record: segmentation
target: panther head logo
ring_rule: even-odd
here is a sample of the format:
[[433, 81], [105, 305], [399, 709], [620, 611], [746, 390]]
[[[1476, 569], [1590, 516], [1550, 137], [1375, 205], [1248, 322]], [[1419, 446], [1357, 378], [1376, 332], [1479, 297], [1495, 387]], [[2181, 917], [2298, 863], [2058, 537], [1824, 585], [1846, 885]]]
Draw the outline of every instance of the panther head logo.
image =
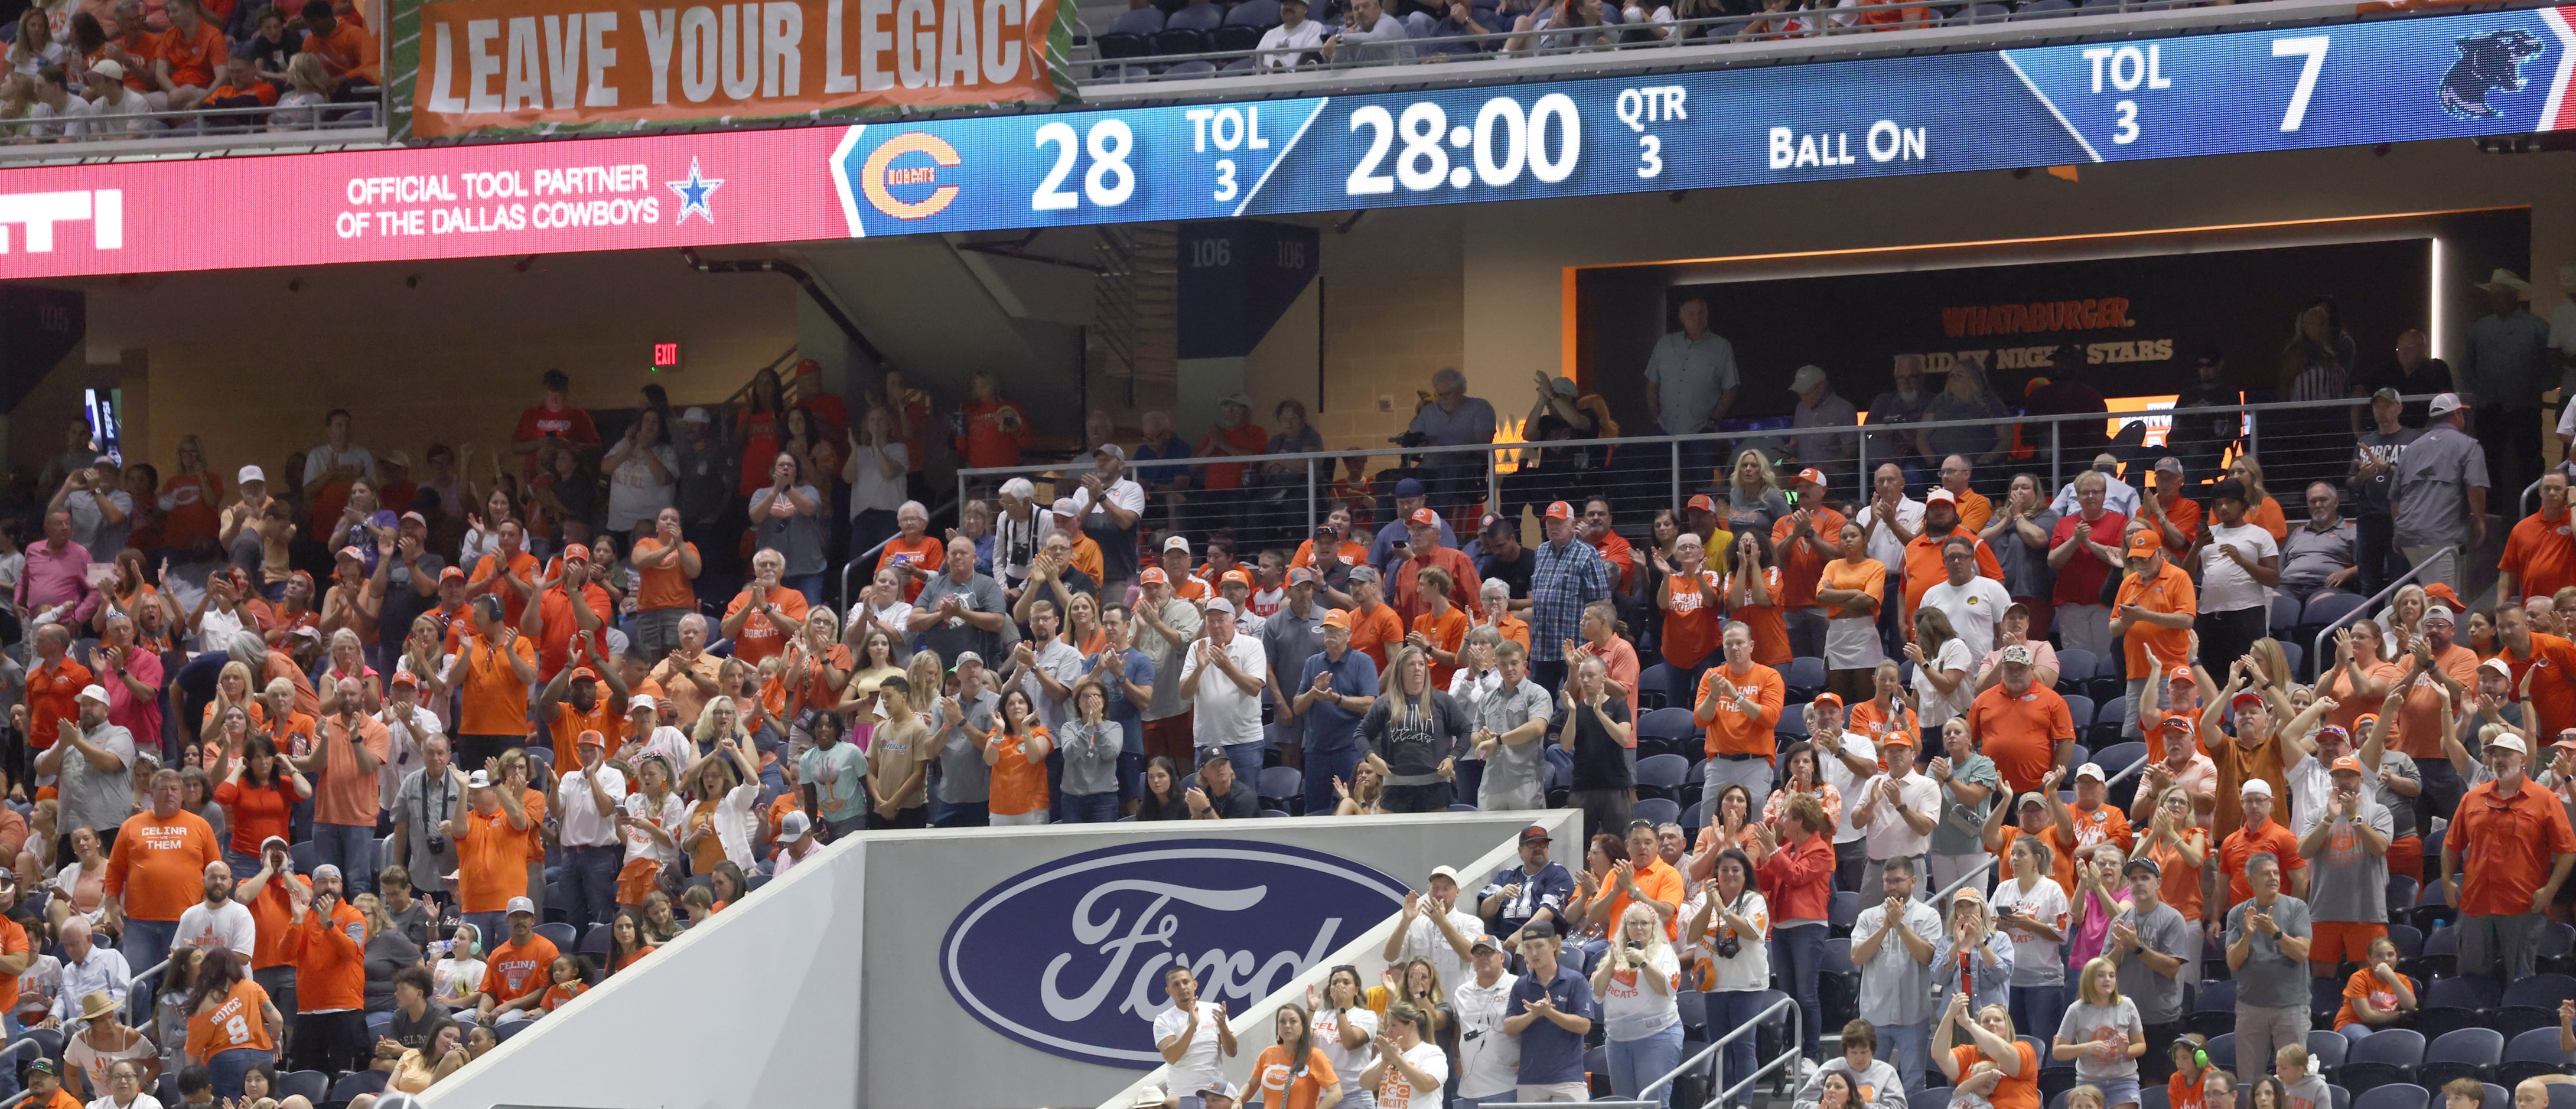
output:
[[2544, 52], [2544, 42], [2531, 31], [2520, 28], [2507, 28], [2457, 39], [2456, 44], [2460, 57], [2443, 76], [2436, 98], [2448, 114], [2460, 119], [2491, 119], [2503, 114], [2486, 100], [2493, 91], [2519, 91], [2527, 85], [2521, 67]]

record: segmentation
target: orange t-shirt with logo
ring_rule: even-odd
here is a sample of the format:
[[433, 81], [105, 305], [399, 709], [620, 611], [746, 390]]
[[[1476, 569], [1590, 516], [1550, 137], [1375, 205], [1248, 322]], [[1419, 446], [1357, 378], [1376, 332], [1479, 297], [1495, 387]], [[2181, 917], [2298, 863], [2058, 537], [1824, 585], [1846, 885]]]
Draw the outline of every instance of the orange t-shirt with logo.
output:
[[532, 935], [525, 946], [509, 941], [493, 951], [488, 960], [483, 992], [493, 995], [499, 1003], [506, 1004], [528, 995], [539, 993], [549, 985], [549, 969], [560, 953], [553, 943], [542, 935]]
[[[2012, 1045], [2020, 1058], [2018, 1075], [2004, 1075], [1988, 1099], [1995, 1109], [2040, 1109], [2041, 1103], [2036, 1084], [2039, 1071], [2039, 1063], [2035, 1049], [2027, 1041], [2017, 1041]], [[1953, 1047], [1952, 1055], [1961, 1074], [1965, 1073], [1977, 1063], [1986, 1059], [1976, 1046]]]
[[1720, 616], [1724, 607], [1724, 579], [1713, 571], [1703, 570], [1696, 578], [1679, 574], [1667, 578], [1668, 605], [1663, 612], [1661, 646], [1665, 662], [1677, 669], [1693, 669], [1708, 659], [1720, 644]]
[[[1777, 671], [1756, 661], [1740, 676], [1727, 665], [1714, 666], [1703, 676], [1692, 702], [1694, 721], [1706, 730], [1705, 752], [1712, 757], [1724, 754], [1755, 755], [1775, 764], [1777, 747], [1774, 735], [1785, 699], [1785, 683]], [[1722, 676], [1741, 691], [1750, 688], [1757, 707], [1751, 716], [1741, 711], [1733, 698], [1721, 698], [1710, 715], [1703, 714], [1711, 690]]]
[[523, 582], [533, 582], [540, 569], [537, 558], [523, 550], [504, 561], [499, 554], [486, 555], [479, 559], [468, 583], [469, 595], [478, 594], [488, 585], [488, 591], [501, 598], [504, 606], [504, 623], [512, 627], [519, 624], [526, 602], [517, 589], [500, 579], [505, 568]]
[[1765, 589], [1773, 604], [1737, 604], [1730, 606], [1730, 616], [1748, 627], [1752, 640], [1752, 658], [1759, 663], [1772, 666], [1787, 665], [1793, 654], [1786, 632], [1782, 607], [1778, 602], [1783, 593], [1783, 574], [1777, 566], [1763, 570]]
[[459, 857], [459, 897], [462, 913], [495, 913], [504, 911], [510, 898], [525, 896], [527, 883], [526, 830], [512, 827], [507, 811], [496, 806], [488, 815], [477, 808], [467, 811], [457, 846]]
[[[1021, 751], [1019, 742], [1009, 737], [1007, 731], [997, 731], [989, 743], [1000, 747], [1000, 755], [992, 766], [989, 811], [995, 816], [1015, 816], [1046, 809], [1051, 803], [1045, 759], [1032, 764]], [[1029, 734], [1031, 738], [1051, 739], [1045, 726], [1031, 724]]]
[[[2154, 678], [2189, 662], [2190, 632], [2140, 620], [2132, 622], [2123, 638], [2127, 678]], [[2135, 604], [2152, 613], [2196, 613], [2197, 592], [2186, 573], [2168, 560], [2154, 578], [2124, 577], [2116, 593], [2113, 617], [2118, 618], [2120, 606]]]
[[612, 751], [618, 746], [616, 739], [621, 733], [623, 716], [612, 703], [613, 698], [605, 681], [592, 679], [597, 697], [590, 713], [578, 712], [568, 696], [557, 703], [554, 717], [548, 725], [556, 760], [554, 766], [567, 769], [580, 766], [577, 740], [582, 731], [590, 730], [599, 732], [606, 748]]
[[29, 714], [29, 742], [36, 751], [50, 749], [62, 720], [77, 720], [76, 698], [80, 690], [92, 683], [93, 675], [91, 670], [67, 656], [54, 666], [40, 666], [28, 672], [26, 678], [26, 702]]
[[2553, 521], [2539, 513], [2519, 521], [2512, 529], [2503, 551], [2500, 569], [2515, 574], [2517, 592], [2522, 596], [2552, 596], [2558, 588], [2576, 584], [2576, 538], [2571, 538], [2571, 519], [2566, 513]]
[[[638, 570], [637, 602], [640, 610], [695, 609], [696, 599], [690, 580], [680, 564], [688, 556], [696, 556], [695, 544], [683, 542], [684, 559], [665, 567], [645, 567]], [[646, 559], [665, 548], [659, 536], [649, 536], [636, 542], [631, 552], [633, 562], [641, 567]]]
[[[897, 565], [909, 564], [935, 573], [945, 562], [946, 546], [944, 541], [926, 534], [917, 540], [907, 541], [899, 535], [886, 540], [877, 565], [878, 570]], [[908, 603], [916, 599], [928, 578], [903, 575], [903, 596]]]
[[1341, 1080], [1320, 1048], [1311, 1048], [1303, 1073], [1291, 1079], [1292, 1069], [1287, 1046], [1275, 1044], [1261, 1052], [1254, 1062], [1252, 1084], [1259, 1092], [1257, 1096], [1266, 1109], [1316, 1109], [1322, 1088], [1339, 1084]]
[[1381, 675], [1385, 675], [1389, 664], [1388, 644], [1401, 644], [1404, 634], [1402, 623], [1390, 606], [1380, 604], [1365, 611], [1354, 608], [1346, 613], [1350, 622], [1350, 648], [1366, 654], [1373, 662]]
[[2342, 993], [2344, 1000], [2333, 1020], [2332, 1027], [2338, 1031], [2346, 1026], [2361, 1023], [2355, 1003], [2366, 999], [2372, 1008], [2383, 1011], [2394, 1011], [2400, 1003], [2400, 997], [2395, 989], [2380, 979], [2373, 969], [2367, 968], [2355, 972], [2350, 976]]
[[[1465, 637], [1470, 627], [1470, 622], [1465, 612], [1455, 607], [1438, 616], [1426, 611], [1414, 619], [1411, 630], [1423, 634], [1432, 647], [1455, 654], [1462, 650]], [[1446, 690], [1457, 665], [1440, 663], [1435, 655], [1429, 658], [1431, 689]]]
[[[755, 667], [764, 660], [784, 650], [785, 640], [777, 626], [763, 613], [755, 612], [745, 618], [734, 635], [733, 657]], [[806, 616], [808, 604], [800, 591], [779, 586], [772, 588], [767, 599], [791, 624], [801, 625]], [[748, 593], [737, 593], [728, 606], [725, 615], [728, 620], [746, 607], [750, 600]]]
[[[204, 868], [222, 858], [220, 843], [207, 820], [183, 809], [166, 820], [147, 810], [127, 819], [117, 832], [103, 886], [108, 897], [124, 897], [124, 915], [135, 920], [176, 921], [189, 905], [202, 901]], [[367, 784], [372, 791], [377, 785], [371, 776]]]
[[2106, 803], [2097, 806], [2089, 812], [2076, 805], [2069, 805], [2068, 810], [2075, 832], [2074, 846], [2079, 852], [2105, 842], [2117, 843], [2125, 855], [2133, 845], [2133, 831], [2127, 816], [2114, 806]]
[[275, 1045], [268, 1035], [263, 1010], [271, 1000], [264, 988], [246, 978], [231, 986], [222, 1003], [213, 1009], [191, 1014], [187, 1020], [186, 1051], [191, 1057], [202, 1060], [224, 1051], [242, 1049], [266, 1052], [273, 1051]]
[[[282, 883], [290, 881], [309, 889], [310, 881], [299, 875], [283, 877], [272, 875], [257, 898], [247, 903], [255, 923], [255, 941], [251, 965], [254, 970], [290, 964], [293, 960], [286, 950], [286, 936], [292, 916], [292, 903]], [[237, 884], [237, 890], [248, 885], [246, 880]]]
[[[1365, 564], [1367, 560], [1367, 547], [1362, 544], [1344, 541], [1335, 556], [1346, 566], [1356, 566]], [[1315, 566], [1314, 549], [1314, 540], [1310, 538], [1302, 542], [1289, 562], [1290, 569]]]
[[1839, 560], [1821, 541], [1838, 536], [1847, 521], [1843, 515], [1833, 509], [1819, 506], [1812, 510], [1815, 535], [1821, 540], [1813, 545], [1790, 542], [1790, 536], [1795, 530], [1794, 516], [1782, 516], [1772, 527], [1771, 541], [1779, 550], [1779, 565], [1783, 578], [1783, 584], [1774, 600], [1781, 608], [1796, 609], [1811, 607], [1816, 604], [1815, 596], [1823, 571], [1829, 560]]

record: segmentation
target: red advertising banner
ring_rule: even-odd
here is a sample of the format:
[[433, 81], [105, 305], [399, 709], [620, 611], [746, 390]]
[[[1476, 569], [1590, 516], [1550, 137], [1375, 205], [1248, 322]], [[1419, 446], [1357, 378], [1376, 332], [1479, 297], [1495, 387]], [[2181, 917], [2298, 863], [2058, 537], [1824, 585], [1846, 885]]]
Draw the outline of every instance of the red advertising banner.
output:
[[410, 102], [411, 131], [422, 138], [542, 129], [548, 134], [589, 129], [821, 116], [889, 109], [1071, 101], [1075, 89], [1056, 70], [1070, 45], [1068, 0], [779, 0], [679, 7], [635, 6], [604, 0], [432, 0], [418, 5], [418, 35], [404, 52], [418, 61]]
[[851, 230], [831, 167], [835, 152], [857, 129], [828, 127], [617, 139], [28, 168], [0, 171], [0, 279], [11, 279], [774, 242], [846, 237]]

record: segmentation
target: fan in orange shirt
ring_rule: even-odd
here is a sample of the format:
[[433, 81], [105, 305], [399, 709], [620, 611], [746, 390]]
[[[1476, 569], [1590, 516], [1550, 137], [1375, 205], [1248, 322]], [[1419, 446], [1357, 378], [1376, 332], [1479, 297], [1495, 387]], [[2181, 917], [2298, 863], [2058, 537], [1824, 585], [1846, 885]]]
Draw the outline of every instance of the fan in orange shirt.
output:
[[734, 640], [733, 657], [752, 667], [783, 650], [788, 639], [796, 634], [805, 619], [808, 604], [802, 593], [779, 584], [785, 565], [784, 554], [766, 547], [751, 558], [753, 577], [729, 604], [721, 625], [722, 634]]
[[533, 902], [523, 896], [509, 900], [506, 911], [510, 939], [490, 953], [482, 988], [473, 1001], [482, 1025], [488, 1028], [500, 1023], [525, 1019], [538, 1009], [548, 984], [548, 971], [560, 954], [553, 942], [536, 933], [537, 913]]
[[1350, 648], [1366, 654], [1383, 674], [1387, 665], [1387, 649], [1390, 644], [1400, 644], [1405, 634], [1402, 624], [1393, 609], [1382, 602], [1380, 577], [1375, 570], [1365, 566], [1352, 568], [1344, 584], [1355, 602], [1347, 614], [1351, 633]]
[[479, 559], [466, 587], [469, 597], [493, 594], [500, 597], [504, 608], [503, 621], [515, 628], [520, 622], [524, 607], [535, 594], [535, 580], [539, 572], [539, 561], [524, 549], [525, 529], [517, 520], [502, 520], [494, 531], [499, 550]]
[[288, 887], [293, 909], [283, 948], [295, 960], [297, 1013], [293, 1039], [297, 1064], [331, 1072], [357, 1069], [365, 1062], [370, 1043], [366, 1033], [364, 1002], [365, 970], [363, 954], [368, 937], [367, 922], [355, 907], [342, 899], [344, 880], [337, 867], [326, 864], [315, 869], [310, 887]]
[[2558, 589], [2576, 584], [2576, 534], [2571, 534], [2568, 476], [2562, 471], [2553, 469], [2540, 477], [2540, 511], [2515, 523], [2504, 546], [2497, 588], [2498, 597], [2553, 596]]
[[1416, 617], [1404, 641], [1407, 645], [1425, 650], [1432, 660], [1430, 675], [1433, 689], [1446, 690], [1457, 667], [1470, 622], [1465, 612], [1451, 605], [1449, 596], [1452, 586], [1450, 576], [1436, 566], [1420, 570], [1421, 596], [1427, 610]]
[[903, 583], [903, 599], [908, 603], [916, 599], [926, 582], [943, 568], [947, 546], [943, 539], [925, 534], [928, 524], [927, 510], [918, 502], [908, 501], [897, 509], [898, 534], [886, 540], [875, 568], [880, 571], [894, 569]]
[[2520, 605], [2499, 605], [2494, 614], [2499, 659], [2506, 663], [2513, 688], [2521, 691], [2537, 717], [2534, 736], [2553, 736], [2576, 725], [2576, 643], [2559, 636], [2532, 631], [2526, 611]]
[[301, 14], [309, 34], [302, 46], [302, 52], [318, 54], [335, 83], [335, 94], [345, 96], [381, 83], [379, 53], [375, 37], [357, 22], [339, 19], [329, 0], [307, 0]]

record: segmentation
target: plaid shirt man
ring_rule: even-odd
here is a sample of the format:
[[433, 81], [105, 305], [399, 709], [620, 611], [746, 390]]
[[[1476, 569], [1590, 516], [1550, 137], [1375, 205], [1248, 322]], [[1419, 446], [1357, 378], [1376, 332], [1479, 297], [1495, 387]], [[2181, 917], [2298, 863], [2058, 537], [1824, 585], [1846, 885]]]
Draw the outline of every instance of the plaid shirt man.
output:
[[1536, 549], [1536, 561], [1530, 580], [1531, 659], [1541, 662], [1563, 661], [1562, 642], [1579, 636], [1580, 615], [1586, 604], [1610, 596], [1615, 571], [1595, 547], [1571, 536], [1562, 542], [1545, 542]]

